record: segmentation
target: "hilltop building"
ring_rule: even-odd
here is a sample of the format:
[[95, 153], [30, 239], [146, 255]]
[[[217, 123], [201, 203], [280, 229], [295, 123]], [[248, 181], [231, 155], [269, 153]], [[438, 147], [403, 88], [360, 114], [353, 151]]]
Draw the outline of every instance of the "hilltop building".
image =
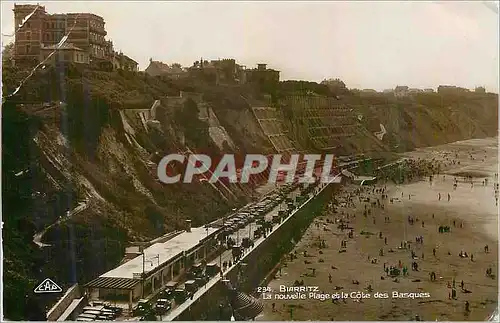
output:
[[155, 61], [150, 58], [149, 62], [149, 66], [145, 69], [145, 73], [151, 76], [158, 76], [162, 75], [170, 77], [176, 79], [188, 76], [187, 75], [187, 71], [182, 68], [179, 64], [175, 64], [169, 65], [164, 63], [160, 61]]
[[407, 91], [411, 94], [422, 93], [424, 92], [422, 89], [414, 88], [411, 88]]
[[[57, 51], [50, 59], [50, 63], [55, 63], [59, 61], [86, 64], [97, 67], [103, 66], [114, 66], [130, 68], [132, 70], [137, 70], [137, 63], [124, 55], [114, 52], [112, 42], [105, 39], [106, 33], [104, 19], [96, 14], [87, 13], [48, 14], [44, 6], [27, 4], [23, 5], [14, 4], [15, 37], [14, 50], [14, 60], [17, 65], [35, 65], [42, 61], [53, 51]], [[66, 34], [68, 37], [61, 48], [56, 47]]]
[[59, 62], [72, 63], [89, 64], [89, 57], [86, 51], [82, 49], [77, 47], [70, 43], [65, 43], [59, 47], [55, 54], [51, 55], [50, 54], [57, 49], [56, 45], [52, 45], [46, 46], [43, 43], [40, 49], [40, 61], [47, 59], [47, 64], [50, 65], [54, 64], [59, 61]]
[[474, 92], [479, 93], [486, 93], [486, 89], [483, 87], [476, 87]]
[[447, 85], [439, 85], [437, 91], [440, 94], [464, 94], [470, 92], [468, 89], [460, 87]]
[[246, 82], [251, 83], [262, 85], [266, 85], [275, 84], [279, 82], [280, 72], [276, 70], [267, 68], [267, 64], [258, 64], [256, 69], [248, 69], [245, 71], [246, 75]]
[[187, 77], [195, 79], [203, 80], [211, 84], [218, 85], [257, 84], [262, 85], [278, 83], [280, 71], [268, 69], [266, 64], [258, 64], [256, 69], [248, 69], [244, 66], [237, 63], [235, 59], [202, 60], [195, 61], [191, 67], [184, 68], [178, 64], [169, 65], [160, 61], [154, 61], [151, 57], [149, 65], [145, 70], [145, 73], [151, 76], [166, 76], [175, 79], [183, 78]]
[[243, 84], [246, 82], [245, 67], [236, 63], [235, 59], [222, 59], [207, 61], [202, 59], [199, 61], [194, 62], [192, 66], [187, 69], [190, 77], [199, 78], [214, 84], [221, 85]]
[[112, 61], [114, 70], [115, 69], [124, 70], [137, 72], [138, 70], [138, 64], [137, 62], [121, 52], [113, 52]]

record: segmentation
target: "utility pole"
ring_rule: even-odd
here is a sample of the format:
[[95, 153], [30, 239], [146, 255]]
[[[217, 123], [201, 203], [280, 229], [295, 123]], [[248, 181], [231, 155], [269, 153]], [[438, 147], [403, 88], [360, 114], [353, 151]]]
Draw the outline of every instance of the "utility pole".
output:
[[251, 239], [251, 234], [252, 222], [250, 222], [249, 229], [249, 239]]
[[219, 253], [220, 269], [223, 273], [222, 259], [222, 255], [224, 252], [224, 245], [225, 235], [226, 231], [224, 226], [225, 224], [225, 214], [222, 218], [222, 226], [224, 231], [223, 232], [221, 241], [220, 239], [221, 249]]
[[145, 272], [145, 257], [144, 248], [142, 245], [142, 298], [144, 298], [144, 290]]

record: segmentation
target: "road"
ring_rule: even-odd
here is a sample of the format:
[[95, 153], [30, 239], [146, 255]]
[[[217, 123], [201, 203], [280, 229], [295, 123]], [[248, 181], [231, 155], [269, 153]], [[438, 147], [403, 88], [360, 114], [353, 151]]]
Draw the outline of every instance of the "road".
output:
[[72, 217], [72, 216], [76, 215], [85, 210], [89, 207], [90, 202], [90, 198], [88, 196], [85, 201], [79, 202], [77, 206], [72, 210], [68, 212], [66, 216], [60, 216], [58, 220], [46, 227], [40, 232], [36, 233], [33, 237], [33, 241], [39, 248], [48, 247], [52, 245], [41, 242], [42, 239], [46, 232], [51, 228], [62, 223], [63, 223]]

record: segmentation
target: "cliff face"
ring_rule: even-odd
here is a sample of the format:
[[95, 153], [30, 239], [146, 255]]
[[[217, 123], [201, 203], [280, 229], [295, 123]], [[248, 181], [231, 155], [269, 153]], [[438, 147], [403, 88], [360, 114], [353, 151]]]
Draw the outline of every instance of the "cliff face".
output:
[[[164, 185], [157, 180], [156, 163], [167, 153], [192, 152], [213, 154], [232, 153], [238, 154], [287, 152], [384, 153], [474, 137], [494, 136], [497, 132], [497, 95], [458, 97], [425, 96], [405, 101], [381, 102], [379, 98], [361, 100], [348, 94], [338, 99], [328, 99], [309, 94], [307, 100], [297, 101], [290, 100], [298, 93], [288, 88], [272, 99], [251, 89], [211, 87], [200, 83], [147, 77], [142, 74], [80, 71], [71, 67], [65, 71], [46, 70], [37, 73], [23, 86], [17, 95], [8, 99], [3, 105], [3, 190], [5, 314], [8, 319], [43, 319], [44, 305], [53, 301], [47, 298], [37, 299], [32, 292], [38, 281], [50, 276], [61, 285], [87, 281], [119, 263], [128, 242], [148, 240], [181, 227], [184, 219], [190, 218], [196, 226], [212, 220], [249, 200], [255, 185], [239, 185], [221, 181], [212, 185], [206, 182]], [[4, 95], [13, 91], [22, 75], [15, 70], [3, 69]]]

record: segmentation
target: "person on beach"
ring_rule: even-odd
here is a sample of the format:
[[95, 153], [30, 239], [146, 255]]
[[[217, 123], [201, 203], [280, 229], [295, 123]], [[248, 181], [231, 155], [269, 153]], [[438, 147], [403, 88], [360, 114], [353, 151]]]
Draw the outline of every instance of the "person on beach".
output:
[[442, 200], [441, 199], [441, 195], [442, 194], [438, 193], [438, 201]]
[[433, 255], [435, 258], [436, 254], [436, 250], [437, 249], [433, 248]]
[[448, 203], [450, 201], [451, 197], [451, 196], [448, 192]]

